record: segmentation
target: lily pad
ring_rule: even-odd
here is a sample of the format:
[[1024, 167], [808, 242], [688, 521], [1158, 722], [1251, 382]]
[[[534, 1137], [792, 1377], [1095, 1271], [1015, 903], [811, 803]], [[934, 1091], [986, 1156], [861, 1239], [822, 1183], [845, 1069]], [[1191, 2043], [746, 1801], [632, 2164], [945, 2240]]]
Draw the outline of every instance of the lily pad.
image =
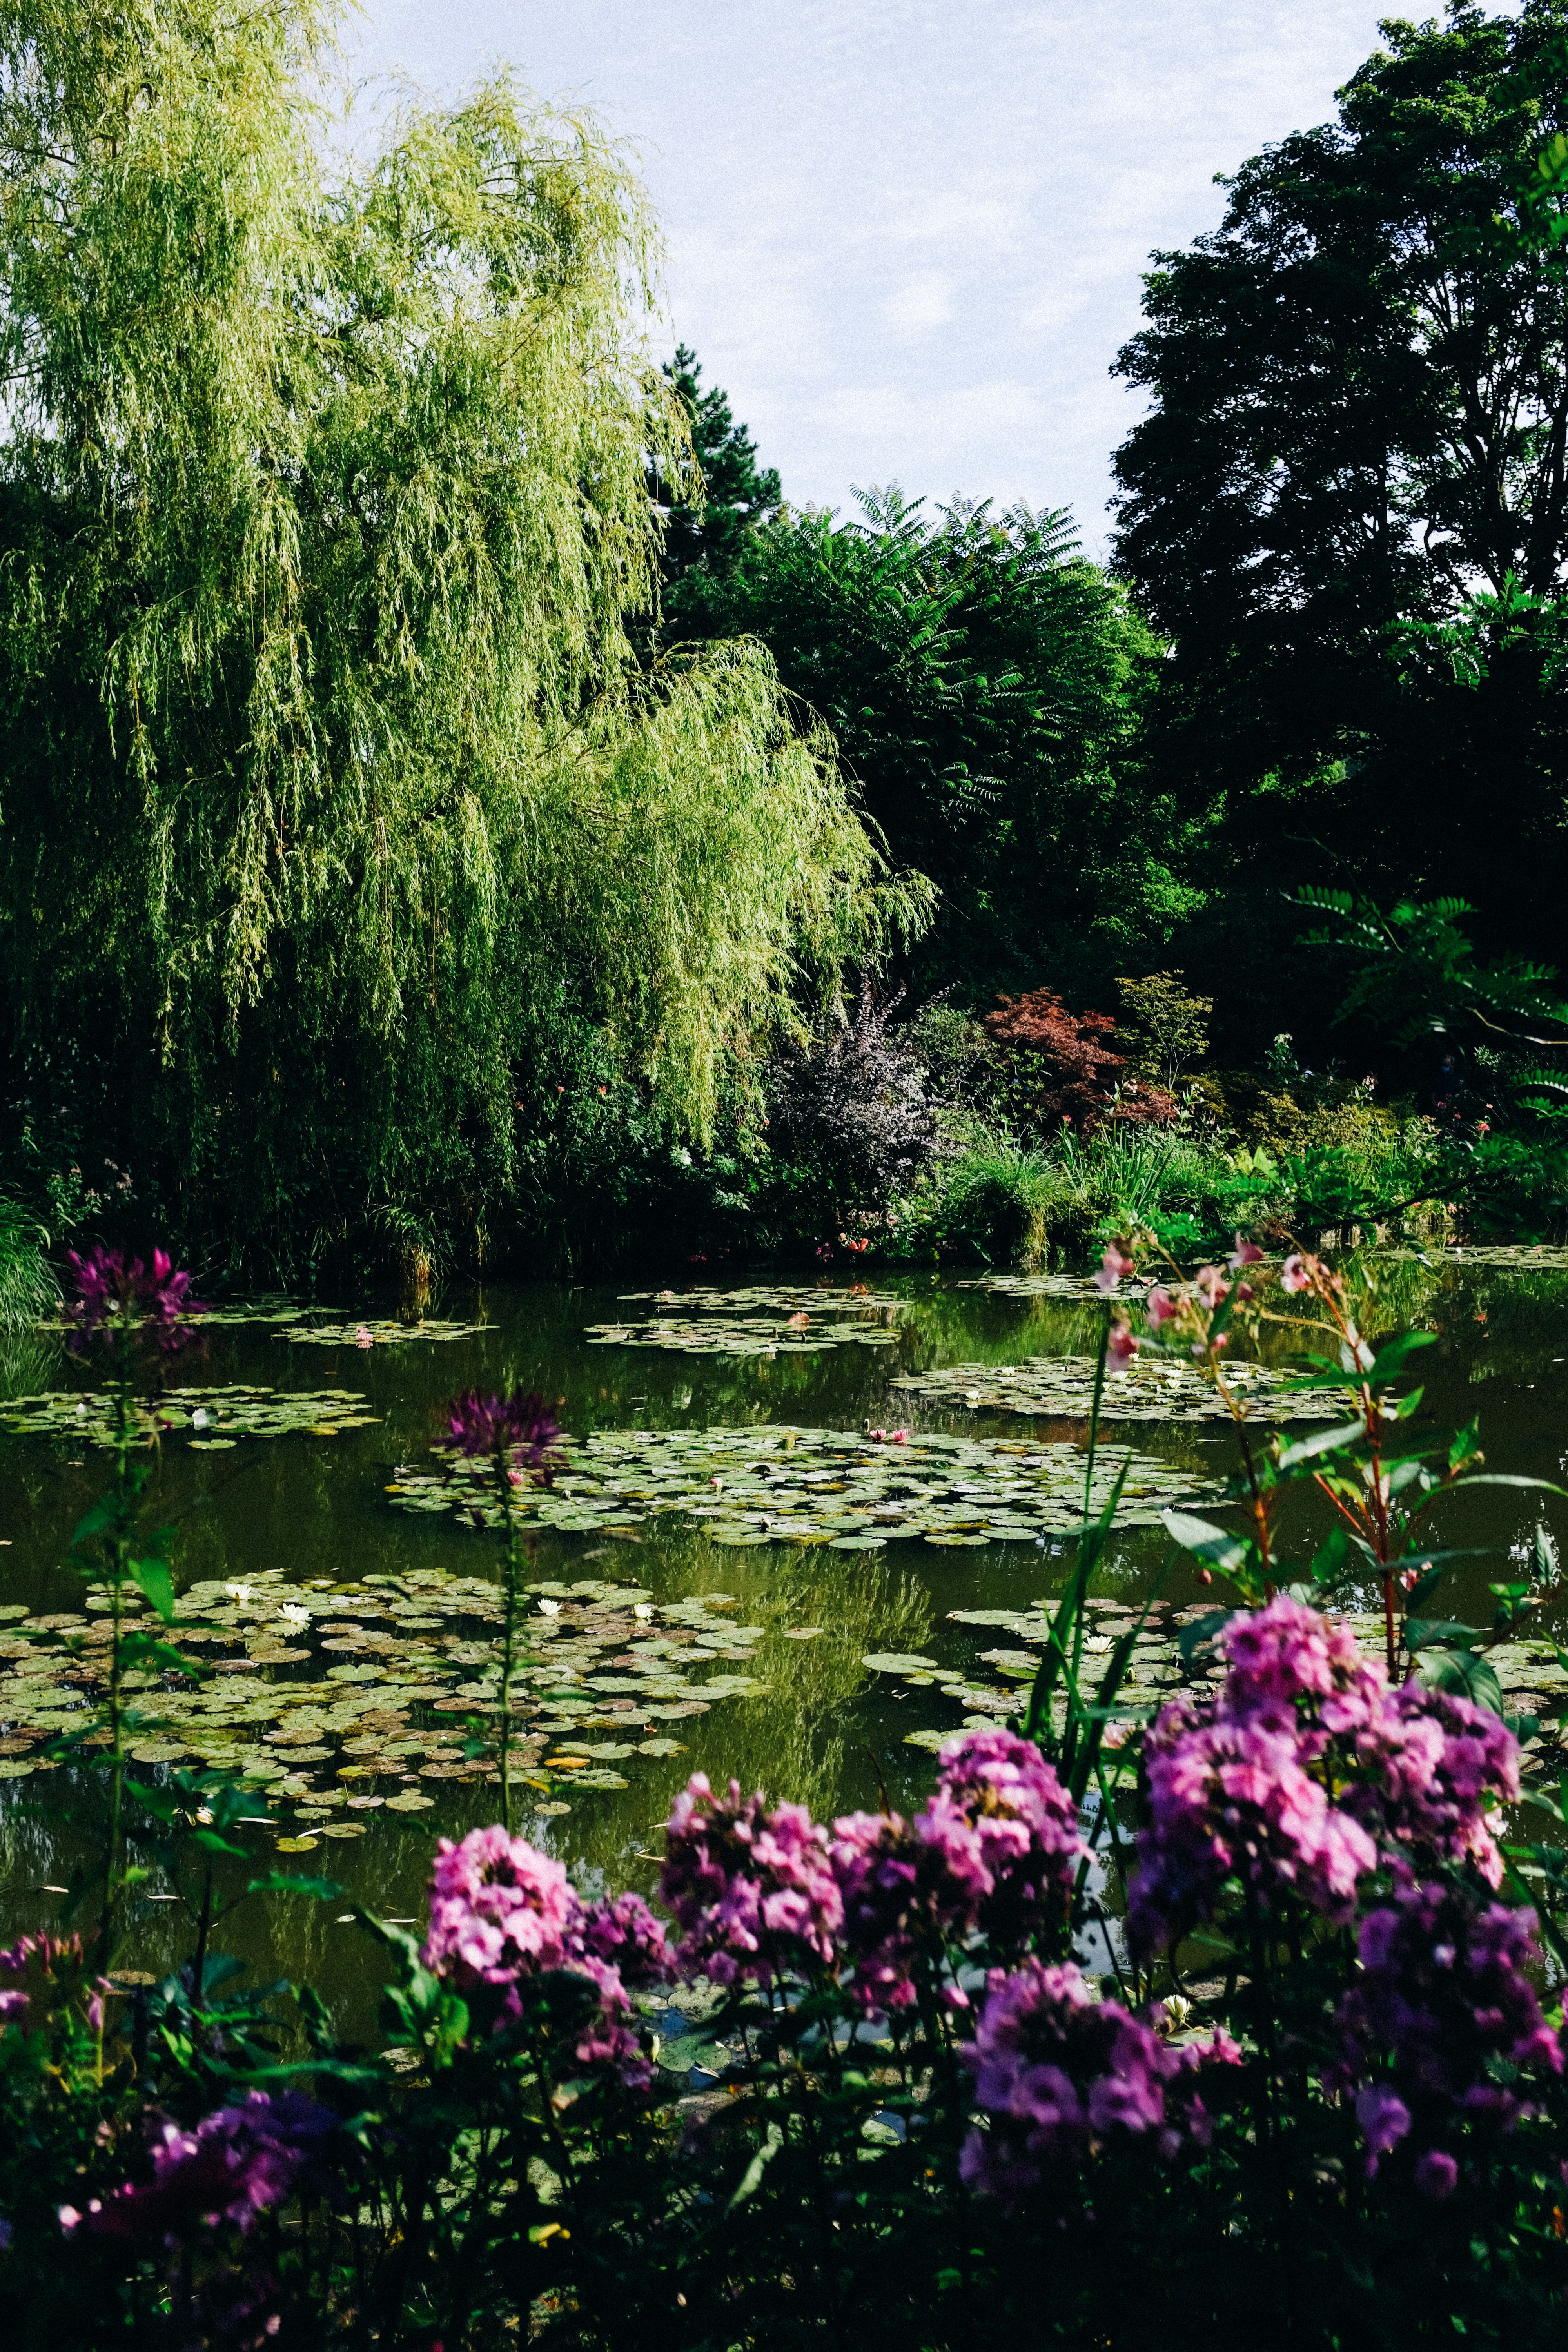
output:
[[[340, 1387], [323, 1391], [284, 1391], [237, 1382], [219, 1387], [172, 1389], [134, 1402], [135, 1426], [141, 1440], [184, 1438], [197, 1450], [230, 1449], [239, 1438], [269, 1438], [302, 1433], [329, 1433], [374, 1424], [377, 1417], [363, 1410], [369, 1400]], [[114, 1444], [116, 1404], [110, 1395], [94, 1391], [67, 1391], [13, 1399], [0, 1408], [0, 1433], [11, 1435], [64, 1437], [107, 1450]], [[330, 1408], [331, 1431], [323, 1431], [323, 1413]]]
[[362, 1321], [343, 1320], [296, 1325], [275, 1332], [273, 1336], [298, 1344], [326, 1346], [354, 1346], [365, 1349], [418, 1342], [433, 1343], [458, 1340], [497, 1327], [488, 1324], [468, 1324], [430, 1318], [410, 1326], [386, 1318], [368, 1318]]
[[[892, 1387], [915, 1391], [929, 1402], [972, 1410], [1003, 1411], [1047, 1417], [1087, 1419], [1092, 1411], [1097, 1360], [1086, 1357], [1036, 1357], [1016, 1365], [955, 1364], [894, 1378]], [[1190, 1360], [1150, 1349], [1124, 1368], [1107, 1367], [1100, 1406], [1103, 1418], [1167, 1422], [1230, 1421], [1230, 1408], [1216, 1388]], [[1226, 1363], [1224, 1376], [1228, 1389], [1245, 1402], [1250, 1418], [1275, 1421], [1329, 1421], [1342, 1417], [1343, 1404], [1329, 1392], [1290, 1391], [1300, 1374], [1240, 1360]]]

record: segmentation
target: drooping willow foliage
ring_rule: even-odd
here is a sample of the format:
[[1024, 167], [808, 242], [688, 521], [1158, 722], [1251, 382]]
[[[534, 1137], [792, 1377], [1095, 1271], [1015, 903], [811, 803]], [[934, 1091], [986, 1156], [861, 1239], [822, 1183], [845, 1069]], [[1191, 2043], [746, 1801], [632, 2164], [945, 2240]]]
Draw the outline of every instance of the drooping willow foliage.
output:
[[654, 599], [658, 531], [645, 489], [650, 452], [667, 476], [689, 464], [684, 417], [643, 351], [637, 323], [657, 294], [657, 241], [636, 176], [589, 119], [547, 111], [503, 78], [453, 112], [408, 111], [374, 162], [331, 169], [314, 107], [333, 26], [324, 0], [14, 0], [0, 8], [0, 285], [7, 396], [0, 425], [0, 837], [6, 1014], [28, 1098], [70, 1095], [80, 1129], [132, 1161], [192, 1240], [288, 1263], [384, 1204], [461, 1197], [477, 1223], [499, 1192], [564, 1025], [585, 1025], [673, 1128], [705, 1135], [720, 1093], [795, 1015], [791, 992], [922, 916], [924, 886], [890, 877], [838, 780], [828, 743], [793, 726], [763, 651], [727, 645], [641, 673], [625, 629]]

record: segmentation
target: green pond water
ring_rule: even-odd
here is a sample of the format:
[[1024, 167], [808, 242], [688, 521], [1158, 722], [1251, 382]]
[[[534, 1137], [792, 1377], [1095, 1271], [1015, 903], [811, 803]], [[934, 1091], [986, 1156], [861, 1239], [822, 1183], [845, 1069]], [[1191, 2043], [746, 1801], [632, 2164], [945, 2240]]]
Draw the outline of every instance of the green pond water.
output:
[[[650, 1888], [668, 1804], [693, 1769], [833, 1811], [920, 1800], [942, 1735], [1006, 1716], [1038, 1653], [1040, 1603], [1062, 1589], [1083, 1473], [1083, 1386], [1101, 1310], [1079, 1287], [834, 1274], [819, 1285], [503, 1286], [447, 1292], [421, 1337], [401, 1339], [381, 1299], [216, 1321], [147, 1393], [165, 1422], [150, 1508], [178, 1527], [179, 1639], [214, 1669], [195, 1690], [154, 1681], [137, 1693], [142, 1774], [222, 1760], [256, 1789], [255, 1862], [319, 1873], [385, 1917], [419, 1919], [433, 1841], [496, 1817], [494, 1780], [462, 1752], [468, 1717], [494, 1701], [497, 1549], [483, 1490], [432, 1453], [447, 1400], [467, 1387], [542, 1391], [574, 1440], [555, 1488], [526, 1497], [535, 1604], [517, 1752], [523, 1832], [595, 1883]], [[90, 1686], [97, 1612], [65, 1547], [109, 1471], [92, 1372], [45, 1332], [0, 1361], [0, 1938], [61, 1921], [84, 1862], [71, 1770], [42, 1757]], [[1442, 1338], [1422, 1359], [1430, 1418], [1446, 1428], [1479, 1413], [1489, 1467], [1562, 1480], [1568, 1470], [1568, 1253], [1563, 1260], [1379, 1261], [1375, 1328], [1426, 1324]], [[1129, 1510], [1094, 1583], [1105, 1648], [1128, 1605], [1158, 1596], [1131, 1695], [1150, 1705], [1178, 1682], [1174, 1621], [1206, 1597], [1158, 1522], [1170, 1502], [1211, 1497], [1236, 1458], [1226, 1427], [1197, 1417], [1184, 1383], [1126, 1392], [1103, 1433], [1102, 1482], [1130, 1450]], [[383, 1960], [339, 1903], [253, 1898], [216, 1938], [264, 1977], [312, 1978], [348, 2017], [368, 2018]], [[1568, 1503], [1493, 1487], [1435, 1514], [1445, 1541], [1527, 1554], [1539, 1518], [1568, 1546]], [[156, 1877], [132, 1898], [125, 1969], [160, 1972], [190, 1950], [190, 1918]], [[1442, 1596], [1446, 1614], [1486, 1624], [1507, 1560], [1477, 1559]], [[1542, 1649], [1518, 1648], [1500, 1668], [1521, 1707], [1564, 1679]], [[1300, 1558], [1322, 1528], [1307, 1497], [1288, 1529]], [[1543, 1612], [1541, 1628], [1568, 1634], [1568, 1594]], [[1274, 1382], [1259, 1381], [1258, 1410], [1289, 1411]]]

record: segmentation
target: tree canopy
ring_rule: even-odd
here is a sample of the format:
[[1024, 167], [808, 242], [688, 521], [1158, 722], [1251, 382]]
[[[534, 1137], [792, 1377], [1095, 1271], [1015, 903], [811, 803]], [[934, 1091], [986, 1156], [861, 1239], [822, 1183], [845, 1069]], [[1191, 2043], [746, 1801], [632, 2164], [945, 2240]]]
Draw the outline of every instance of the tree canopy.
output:
[[922, 918], [923, 885], [890, 882], [821, 736], [794, 722], [762, 646], [714, 646], [640, 667], [626, 632], [656, 600], [660, 523], [645, 488], [650, 453], [671, 481], [689, 478], [689, 415], [645, 352], [637, 323], [658, 294], [658, 245], [635, 173], [588, 117], [548, 110], [503, 77], [453, 110], [409, 109], [374, 158], [331, 170], [310, 97], [334, 26], [318, 0], [247, 10], [227, 0], [14, 0], [0, 8], [0, 281], [9, 395], [0, 449], [5, 555], [0, 571], [0, 954], [16, 1060], [29, 1095], [73, 1097], [184, 1212], [280, 1264], [388, 1200], [458, 1190], [479, 1223], [566, 1027], [587, 1022], [664, 1118], [702, 1135], [725, 1077], [795, 1026], [803, 982]]
[[1078, 985], [1107, 985], [1120, 957], [1183, 905], [1160, 812], [1125, 784], [1159, 647], [1120, 589], [1081, 556], [1068, 514], [960, 504], [931, 513], [893, 489], [859, 493], [856, 516], [789, 509], [745, 535], [731, 570], [689, 572], [673, 600], [672, 625], [700, 636], [747, 636], [768, 647], [786, 688], [826, 724], [894, 860], [930, 875], [943, 893], [941, 915], [918, 961], [919, 983], [955, 984], [966, 1001], [982, 1004], [1047, 972]]
[[1160, 254], [1145, 291], [1146, 325], [1116, 362], [1151, 406], [1120, 449], [1118, 567], [1174, 649], [1150, 754], [1195, 803], [1240, 814], [1241, 856], [1261, 838], [1321, 873], [1394, 870], [1412, 880], [1469, 887], [1510, 919], [1552, 919], [1563, 875], [1564, 710], [1533, 635], [1514, 625], [1478, 689], [1414, 656], [1411, 634], [1462, 617], [1481, 596], [1555, 598], [1568, 575], [1568, 280], [1539, 239], [1520, 234], [1522, 189], [1538, 150], [1568, 119], [1568, 6], [1563, 0], [1528, 0], [1516, 18], [1451, 5], [1443, 22], [1384, 24], [1384, 45], [1341, 91], [1339, 119], [1268, 147], [1227, 180], [1225, 221], [1185, 252]]

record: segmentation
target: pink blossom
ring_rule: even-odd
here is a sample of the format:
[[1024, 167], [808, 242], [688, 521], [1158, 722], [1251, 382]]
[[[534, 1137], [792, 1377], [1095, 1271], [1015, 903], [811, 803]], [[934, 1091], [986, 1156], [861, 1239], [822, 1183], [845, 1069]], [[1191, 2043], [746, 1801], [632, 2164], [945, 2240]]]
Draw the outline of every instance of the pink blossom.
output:
[[1280, 1274], [1281, 1287], [1287, 1292], [1294, 1294], [1302, 1292], [1311, 1287], [1318, 1262], [1299, 1253], [1292, 1253], [1286, 1257]]
[[169, 1254], [155, 1247], [151, 1271], [140, 1258], [128, 1259], [122, 1252], [96, 1247], [82, 1255], [69, 1249], [65, 1255], [78, 1292], [65, 1310], [73, 1327], [69, 1346], [79, 1353], [96, 1332], [114, 1327], [149, 1329], [164, 1353], [175, 1353], [195, 1336], [183, 1318], [205, 1311], [205, 1304], [190, 1296], [191, 1274], [174, 1269]]
[[1094, 1277], [1097, 1287], [1106, 1294], [1115, 1291], [1121, 1283], [1135, 1275], [1137, 1270], [1135, 1260], [1124, 1254], [1118, 1243], [1112, 1242], [1106, 1246], [1100, 1266]]
[[1236, 1249], [1226, 1262], [1231, 1270], [1239, 1270], [1248, 1265], [1263, 1263], [1264, 1252], [1249, 1240], [1245, 1241], [1238, 1232], [1236, 1237]]
[[440, 1840], [432, 1885], [429, 1929], [423, 1955], [426, 1967], [437, 1975], [449, 1975], [458, 1986], [509, 1983], [523, 1969], [563, 1967], [581, 1906], [562, 1865], [497, 1825], [470, 1832], [459, 1843]]
[[682, 1966], [700, 1968], [715, 1983], [731, 1984], [744, 1972], [768, 1984], [778, 1969], [815, 1961], [831, 1965], [843, 1916], [842, 1899], [828, 1860], [826, 1832], [800, 1807], [785, 1804], [767, 1812], [761, 1793], [742, 1801], [738, 1782], [731, 1781], [727, 1799], [715, 1799], [706, 1776], [699, 1772], [677, 1800], [667, 1826], [667, 1850], [660, 1890], [682, 1934], [678, 1958]]
[[1147, 1317], [1150, 1329], [1157, 1330], [1182, 1312], [1180, 1303], [1163, 1285], [1156, 1285], [1150, 1290], [1146, 1302]]
[[[68, 2236], [79, 2227], [93, 2234], [136, 2240], [153, 2236], [174, 2243], [198, 2222], [210, 2225], [226, 2217], [245, 2234], [263, 2212], [276, 2208], [306, 2181], [318, 2194], [341, 2195], [341, 2174], [326, 2161], [340, 2127], [336, 2115], [296, 2090], [278, 2094], [253, 2092], [241, 2104], [209, 2114], [190, 2133], [170, 2120], [162, 2123], [153, 2151], [153, 2181], [148, 2187], [128, 2183], [106, 2200], [90, 2200], [85, 2215], [62, 2206], [60, 2222]], [[353, 2156], [346, 2146], [337, 2156]]]
[[1136, 1359], [1140, 1343], [1128, 1324], [1119, 1320], [1111, 1328], [1108, 1347], [1109, 1359], [1113, 1364], [1125, 1365]]
[[1513, 1735], [1497, 1715], [1456, 1694], [1432, 1690], [1414, 1681], [1384, 1696], [1357, 1735], [1362, 1782], [1352, 1801], [1369, 1826], [1414, 1854], [1424, 1851], [1450, 1863], [1470, 1862], [1494, 1889], [1502, 1883], [1504, 1864], [1487, 1818], [1496, 1801], [1514, 1801], [1520, 1794], [1519, 1749]]
[[1218, 1307], [1228, 1294], [1230, 1286], [1226, 1282], [1219, 1267], [1211, 1265], [1201, 1267], [1194, 1280], [1194, 1286], [1200, 1297], [1211, 1312]]

